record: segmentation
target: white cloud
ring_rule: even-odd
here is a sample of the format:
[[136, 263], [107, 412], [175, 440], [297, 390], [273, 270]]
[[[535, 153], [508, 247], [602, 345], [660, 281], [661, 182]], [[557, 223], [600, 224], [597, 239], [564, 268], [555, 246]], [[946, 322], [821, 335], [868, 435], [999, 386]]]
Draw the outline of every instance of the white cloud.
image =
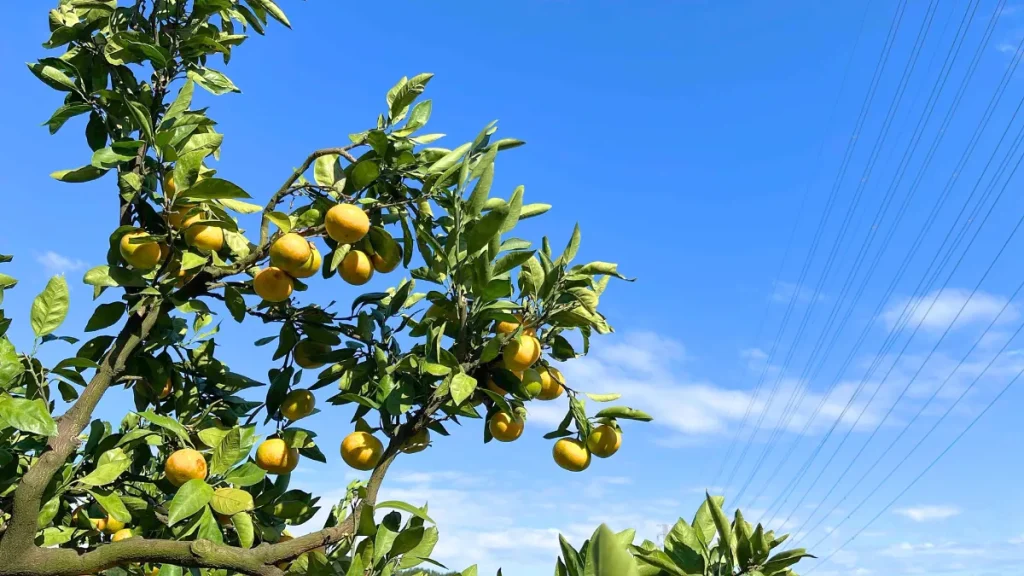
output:
[[878, 552], [883, 555], [903, 558], [926, 555], [936, 555], [945, 557], [952, 556], [977, 556], [985, 554], [985, 549], [980, 547], [970, 547], [959, 545], [955, 542], [946, 542], [938, 544], [927, 542], [916, 544], [902, 542], [883, 549]]
[[927, 522], [947, 519], [959, 515], [962, 511], [955, 506], [943, 505], [926, 505], [922, 506], [895, 509], [894, 513], [904, 516], [916, 522]]
[[[972, 297], [970, 291], [965, 289], [948, 288], [940, 291], [935, 291], [921, 298], [904, 299], [884, 311], [881, 317], [887, 328], [891, 329], [900, 321], [903, 316], [909, 314], [909, 320], [903, 318], [911, 328], [920, 323], [923, 328], [935, 331], [943, 331], [956, 320], [956, 327], [982, 322], [989, 322], [998, 316], [1000, 322], [1011, 322], [1020, 316], [1018, 307], [1013, 304], [1008, 305], [1005, 297], [981, 291], [976, 292]], [[999, 315], [1005, 305], [1006, 309]]]
[[47, 272], [51, 274], [66, 273], [84, 269], [88, 264], [81, 260], [64, 256], [53, 251], [48, 251], [36, 257], [37, 262], [44, 267]]

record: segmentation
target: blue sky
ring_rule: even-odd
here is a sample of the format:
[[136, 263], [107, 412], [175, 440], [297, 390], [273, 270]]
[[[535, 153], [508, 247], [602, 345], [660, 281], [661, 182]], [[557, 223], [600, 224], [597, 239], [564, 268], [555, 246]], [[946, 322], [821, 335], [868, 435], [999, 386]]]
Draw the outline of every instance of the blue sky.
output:
[[[522, 225], [524, 237], [563, 243], [578, 220], [585, 238], [578, 258], [616, 261], [637, 283], [612, 285], [601, 304], [617, 332], [596, 342], [592, 356], [565, 365], [567, 378], [584, 391], [622, 391], [625, 401], [656, 416], [652, 425], [626, 425], [623, 449], [579, 476], [560, 471], [550, 459], [550, 443], [540, 437], [560, 419], [563, 406], [533, 408], [525, 437], [509, 445], [482, 444], [479, 421], [394, 466], [383, 496], [428, 504], [443, 533], [435, 557], [456, 569], [472, 563], [513, 576], [550, 574], [560, 531], [579, 543], [601, 521], [654, 538], [679, 515], [690, 516], [707, 488], [725, 493], [731, 507], [777, 425], [780, 435], [740, 503], [749, 519], [785, 519], [801, 543], [823, 558], [863, 527], [937, 455], [1023, 367], [1024, 344], [1014, 341], [889, 481], [874, 489], [992, 359], [1021, 322], [1020, 302], [1005, 303], [1020, 281], [1021, 238], [1013, 238], [967, 306], [963, 306], [1024, 209], [1016, 175], [959, 265], [955, 265], [990, 204], [985, 205], [937, 282], [925, 292], [917, 286], [978, 181], [981, 195], [990, 181], [983, 168], [995, 149], [997, 166], [1024, 119], [1017, 117], [1003, 146], [995, 147], [1024, 92], [1023, 71], [1013, 76], [965, 166], [956, 167], [1024, 33], [1024, 6], [982, 0], [884, 219], [875, 220], [928, 103], [968, 3], [960, 1], [907, 7], [862, 126], [856, 122], [897, 7], [895, 2], [648, 2], [392, 3], [387, 14], [365, 3], [283, 2], [295, 30], [273, 26], [269, 38], [255, 38], [238, 50], [227, 72], [244, 93], [202, 100], [226, 137], [218, 171], [263, 200], [312, 149], [348, 142], [346, 134], [367, 128], [383, 107], [383, 93], [402, 75], [433, 71], [431, 129], [449, 134], [449, 147], [472, 138], [485, 123], [499, 118], [500, 133], [529, 143], [500, 157], [494, 193], [525, 184], [527, 202], [551, 202], [554, 210]], [[4, 77], [0, 180], [5, 205], [0, 251], [17, 257], [5, 270], [22, 281], [5, 299], [16, 345], [29, 345], [28, 305], [52, 273], [67, 273], [72, 287], [72, 311], [62, 333], [78, 334], [91, 313], [90, 289], [78, 282], [84, 270], [102, 261], [117, 212], [112, 180], [66, 186], [47, 174], [89, 161], [81, 122], [73, 121], [53, 138], [41, 127], [60, 99], [28, 73], [23, 63], [41, 57], [47, 32], [43, 2], [9, 5], [0, 29], [0, 77]], [[1014, 497], [1021, 472], [1017, 413], [1024, 391], [1013, 386], [962, 441], [892, 507], [813, 574], [1006, 574], [1024, 570], [1024, 501]], [[342, 464], [335, 448], [350, 427], [332, 409], [310, 418], [330, 462], [303, 462], [293, 483], [334, 500], [355, 475]], [[271, 362], [250, 343], [267, 329], [225, 321], [218, 340], [229, 365], [261, 379]], [[770, 475], [793, 444], [792, 463], [809, 458], [862, 381], [858, 395], [780, 515], [768, 512], [797, 470], [792, 464]], [[925, 302], [871, 377], [864, 377], [905, 304]], [[978, 67], [928, 166], [923, 161], [978, 46]], [[716, 475], [735, 436], [745, 441], [756, 420], [763, 422], [736, 475]], [[857, 140], [802, 285], [801, 272], [854, 131]], [[948, 198], [888, 298], [886, 291], [955, 170]], [[995, 318], [993, 327], [898, 444], [895, 439]], [[339, 281], [319, 282], [306, 294], [319, 300], [351, 299], [357, 292]], [[815, 516], [809, 516], [878, 424], [878, 434]], [[922, 26], [931, 17], [914, 70], [901, 90], [900, 80]], [[101, 415], [117, 421], [129, 405], [126, 396], [112, 394]], [[844, 292], [860, 248], [878, 225], [865, 262]], [[834, 462], [803, 496], [825, 461], [848, 435]], [[848, 321], [831, 346], [833, 309]], [[864, 482], [853, 482], [889, 446], [891, 450]], [[744, 429], [744, 414], [759, 380], [763, 388]], [[980, 44], [988, 19], [1002, 7], [988, 43]], [[921, 174], [899, 226], [893, 218]], [[779, 422], [790, 397], [797, 399], [792, 421]], [[792, 317], [770, 355], [790, 301]], [[370, 289], [398, 282], [397, 272], [370, 285]], [[902, 89], [884, 139], [886, 112]], [[907, 394], [883, 423], [885, 413], [908, 384]], [[817, 418], [807, 421], [835, 382]], [[941, 337], [961, 306], [960, 320]]]

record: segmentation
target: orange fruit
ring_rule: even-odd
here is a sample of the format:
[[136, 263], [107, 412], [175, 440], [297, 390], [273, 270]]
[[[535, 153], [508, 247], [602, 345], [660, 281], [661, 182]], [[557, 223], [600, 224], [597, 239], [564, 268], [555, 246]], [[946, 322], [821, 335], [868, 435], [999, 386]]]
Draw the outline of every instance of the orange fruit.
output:
[[301, 268], [312, 256], [310, 244], [305, 238], [295, 233], [286, 233], [273, 242], [270, 248], [270, 264], [289, 272]]
[[[489, 377], [487, 383], [487, 388], [493, 392], [503, 395], [507, 394], [507, 390], [506, 390], [500, 386], [494, 381], [493, 377]], [[514, 374], [521, 380], [523, 379], [524, 373], [523, 371], [515, 371]]]
[[173, 383], [172, 378], [168, 377], [163, 387], [159, 393], [158, 396], [159, 399], [164, 399], [171, 395], [173, 391]]
[[351, 204], [338, 204], [329, 209], [325, 217], [325, 227], [328, 234], [332, 239], [341, 244], [350, 244], [360, 240], [368, 233], [370, 225], [369, 218], [363, 210]]
[[351, 433], [344, 438], [340, 448], [341, 455], [346, 464], [355, 469], [365, 471], [373, 469], [379, 462], [384, 450], [383, 444], [369, 432], [357, 431]]
[[494, 439], [503, 442], [510, 442], [518, 439], [521, 435], [525, 427], [525, 420], [518, 417], [513, 418], [512, 416], [504, 412], [500, 412], [491, 417], [488, 426], [491, 434]]
[[269, 267], [258, 272], [253, 281], [253, 288], [257, 295], [269, 302], [280, 302], [288, 299], [292, 293], [293, 289], [293, 282], [291, 277], [284, 271], [275, 267]]
[[556, 442], [553, 448], [553, 457], [557, 465], [566, 470], [573, 472], [579, 472], [584, 470], [590, 465], [591, 457], [590, 453], [585, 445], [577, 439], [563, 438]]
[[597, 427], [591, 433], [587, 440], [587, 446], [590, 452], [595, 456], [602, 458], [606, 458], [614, 454], [621, 447], [621, 433], [612, 426], [606, 424]]
[[273, 438], [264, 441], [258, 446], [255, 460], [258, 467], [274, 474], [288, 474], [296, 468], [299, 461], [298, 448], [289, 448], [283, 439]]
[[165, 474], [168, 480], [176, 486], [180, 486], [192, 479], [205, 479], [207, 475], [207, 464], [202, 454], [195, 450], [186, 448], [178, 450], [170, 455], [165, 463]]
[[123, 529], [116, 532], [111, 538], [112, 542], [118, 542], [132, 537], [133, 535], [131, 529]]
[[201, 251], [218, 251], [223, 247], [224, 241], [223, 231], [220, 227], [206, 225], [197, 223], [203, 220], [203, 214], [196, 214], [185, 220], [183, 224], [185, 228], [185, 238], [187, 243], [191, 246]]
[[403, 453], [411, 454], [420, 452], [426, 449], [429, 445], [430, 439], [429, 430], [426, 428], [422, 428], [407, 440], [401, 449]]
[[114, 518], [108, 514], [106, 518], [97, 521], [97, 529], [105, 532], [109, 534], [117, 533], [125, 528], [125, 523]]
[[400, 246], [392, 240], [385, 243], [381, 246], [374, 245], [375, 252], [371, 256], [371, 260], [374, 268], [377, 272], [384, 273], [388, 273], [394, 270], [402, 260], [403, 253]]
[[565, 379], [558, 369], [553, 367], [549, 367], [540, 371], [542, 387], [540, 392], [536, 398], [540, 400], [552, 400], [557, 398], [564, 393], [564, 387]]
[[164, 180], [164, 192], [166, 196], [170, 196], [172, 197], [176, 195], [176, 186], [174, 182], [173, 176], [173, 172], [168, 172]]
[[303, 265], [287, 271], [295, 278], [307, 278], [311, 277], [319, 271], [322, 263], [322, 256], [314, 244], [309, 242], [310, 256]]
[[127, 233], [122, 236], [119, 243], [119, 251], [122, 258], [129, 264], [135, 268], [141, 270], [149, 270], [154, 268], [161, 260], [162, 253], [160, 244], [156, 242], [136, 243], [130, 243], [131, 240], [137, 238], [145, 238], [149, 236], [147, 233], [141, 230], [136, 230]]
[[288, 393], [282, 403], [280, 409], [283, 416], [292, 421], [298, 420], [312, 413], [315, 405], [315, 398], [309, 390], [303, 389], [297, 389]]
[[293, 352], [294, 359], [296, 364], [305, 369], [315, 369], [324, 366], [324, 362], [315, 361], [310, 358], [325, 354], [331, 351], [330, 346], [307, 339], [298, 342]]
[[367, 254], [359, 250], [351, 250], [344, 258], [339, 269], [339, 274], [343, 280], [353, 285], [362, 285], [368, 282], [372, 278], [374, 271], [372, 264]]
[[506, 344], [503, 352], [503, 356], [505, 367], [514, 371], [522, 371], [528, 368], [538, 360], [541, 354], [541, 349], [540, 344], [536, 337], [524, 334], [519, 338]]

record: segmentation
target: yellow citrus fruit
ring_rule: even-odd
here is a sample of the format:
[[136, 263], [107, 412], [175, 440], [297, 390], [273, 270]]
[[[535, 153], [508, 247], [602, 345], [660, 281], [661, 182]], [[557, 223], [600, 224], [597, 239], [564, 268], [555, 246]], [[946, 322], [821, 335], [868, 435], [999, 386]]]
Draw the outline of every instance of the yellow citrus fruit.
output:
[[112, 537], [112, 542], [118, 542], [132, 537], [133, 535], [131, 529], [123, 529], [116, 532]]
[[164, 399], [168, 397], [173, 391], [173, 383], [172, 378], [168, 377], [163, 387], [158, 395], [158, 399]]
[[310, 255], [306, 262], [299, 267], [288, 270], [291, 275], [296, 278], [309, 278], [318, 272], [322, 263], [322, 257], [315, 245], [311, 242], [309, 243]]
[[296, 346], [293, 352], [295, 363], [305, 369], [315, 369], [324, 366], [323, 362], [311, 360], [314, 357], [325, 354], [331, 351], [330, 346], [307, 339], [299, 342]]
[[[503, 395], [507, 394], [507, 390], [503, 388], [494, 381], [493, 377], [489, 377], [487, 383], [487, 388], [493, 392]], [[524, 371], [514, 371], [515, 376], [522, 380], [524, 376]]]
[[[125, 523], [114, 518], [108, 514], [105, 520], [103, 519], [97, 521], [97, 528], [109, 534], [117, 533], [125, 528]], [[99, 526], [102, 522], [102, 527]]]
[[169, 481], [176, 486], [180, 486], [192, 479], [205, 479], [207, 475], [207, 464], [202, 454], [195, 450], [186, 448], [178, 450], [171, 454], [167, 460], [164, 467], [166, 476]]
[[423, 428], [417, 432], [407, 440], [401, 449], [402, 452], [409, 454], [417, 453], [423, 451], [428, 447], [430, 440], [429, 429]]
[[291, 391], [287, 394], [282, 403], [280, 408], [282, 415], [292, 421], [298, 420], [312, 413], [315, 405], [315, 398], [309, 390], [303, 389], [299, 389]]
[[167, 222], [171, 227], [179, 229], [183, 228], [184, 222], [189, 211], [196, 207], [194, 204], [182, 204], [172, 209], [166, 213]]
[[514, 371], [522, 371], [528, 368], [538, 360], [541, 354], [540, 344], [536, 337], [524, 334], [519, 339], [510, 341], [505, 347], [503, 351], [503, 356], [505, 367]]
[[518, 439], [521, 435], [525, 427], [525, 421], [521, 418], [514, 418], [510, 415], [504, 412], [500, 412], [492, 416], [488, 424], [489, 429], [493, 438], [502, 442], [510, 442]]
[[104, 532], [106, 531], [106, 520], [102, 518], [98, 519], [90, 519], [90, 522], [97, 531]]
[[297, 448], [289, 448], [283, 439], [277, 438], [272, 438], [261, 443], [257, 449], [256, 458], [256, 463], [258, 467], [274, 474], [287, 474], [295, 469], [299, 461], [299, 454]]
[[382, 443], [370, 433], [362, 431], [357, 431], [349, 434], [343, 439], [340, 449], [341, 455], [346, 464], [355, 469], [365, 471], [373, 469], [379, 462], [384, 450]]
[[396, 243], [392, 241], [380, 247], [374, 246], [376, 252], [370, 257], [375, 271], [382, 273], [388, 273], [394, 270], [402, 260], [403, 253], [401, 247]]
[[494, 331], [499, 334], [510, 334], [519, 328], [522, 318], [522, 314], [516, 314], [517, 321], [498, 321], [494, 327]]
[[158, 575], [160, 571], [160, 567], [158, 566], [152, 566], [148, 572], [147, 571], [147, 576], [158, 576]]
[[274, 241], [270, 248], [270, 261], [271, 265], [290, 272], [300, 268], [307, 262], [312, 255], [309, 242], [299, 234], [293, 233], [287, 233]]
[[176, 186], [173, 177], [173, 172], [167, 174], [166, 178], [164, 180], [164, 189], [165, 195], [170, 196], [176, 195]]
[[373, 276], [374, 269], [370, 260], [366, 253], [359, 250], [351, 250], [344, 258], [339, 269], [339, 273], [343, 280], [354, 285], [362, 285], [368, 282]]
[[609, 425], [605, 424], [597, 427], [591, 433], [587, 441], [587, 445], [590, 452], [595, 456], [602, 458], [606, 458], [617, 452], [621, 445], [621, 432]]
[[537, 399], [542, 400], [552, 400], [557, 398], [564, 393], [564, 385], [565, 381], [563, 376], [557, 368], [549, 367], [540, 371], [542, 386], [541, 392], [538, 394]]
[[198, 224], [203, 218], [201, 214], [196, 214], [184, 221], [183, 225], [185, 228], [185, 237], [186, 241], [189, 245], [202, 251], [218, 251], [223, 247], [224, 241], [223, 231], [220, 227]]
[[543, 384], [541, 375], [539, 371], [531, 368], [524, 371], [521, 380], [523, 384], [523, 388], [529, 398], [537, 398], [543, 389]]
[[136, 243], [130, 243], [131, 240], [137, 238], [146, 238], [148, 234], [140, 230], [125, 233], [121, 238], [119, 244], [119, 251], [123, 259], [129, 264], [135, 268], [142, 270], [149, 270], [155, 267], [161, 260], [161, 249], [160, 244], [156, 242]]
[[332, 239], [341, 244], [350, 244], [360, 240], [368, 233], [370, 225], [369, 218], [363, 210], [351, 204], [338, 204], [329, 209], [325, 217], [325, 227], [328, 234]]
[[577, 439], [563, 438], [556, 442], [553, 448], [553, 457], [557, 465], [566, 470], [573, 472], [579, 472], [585, 470], [589, 465], [591, 460], [591, 456], [585, 445]]
[[258, 272], [253, 281], [253, 288], [257, 295], [269, 302], [280, 302], [288, 299], [293, 291], [293, 282], [291, 277], [284, 271], [275, 267], [269, 267]]

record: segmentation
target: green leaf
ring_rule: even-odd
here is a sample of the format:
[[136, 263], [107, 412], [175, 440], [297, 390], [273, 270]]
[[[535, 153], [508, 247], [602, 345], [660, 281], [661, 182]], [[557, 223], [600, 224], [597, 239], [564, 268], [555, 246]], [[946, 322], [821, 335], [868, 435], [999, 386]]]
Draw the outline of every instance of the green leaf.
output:
[[399, 568], [411, 568], [421, 563], [428, 558], [437, 542], [438, 538], [438, 529], [435, 527], [431, 527], [424, 530], [423, 538], [417, 546], [405, 554], [399, 564]]
[[495, 262], [493, 274], [496, 276], [503, 274], [516, 268], [528, 261], [535, 253], [535, 251], [517, 251], [503, 255]]
[[592, 538], [588, 548], [584, 571], [584, 576], [637, 576], [637, 570], [636, 565], [631, 555], [623, 544], [619, 542], [616, 535], [603, 523]]
[[220, 488], [215, 490], [211, 499], [210, 504], [214, 511], [220, 514], [232, 516], [238, 513], [252, 510], [254, 507], [254, 503], [252, 495], [246, 491], [234, 488]]
[[225, 304], [234, 320], [241, 323], [244, 319], [246, 314], [246, 305], [243, 297], [238, 290], [231, 286], [226, 286], [224, 292]]
[[224, 479], [227, 483], [237, 486], [244, 487], [254, 485], [260, 483], [266, 475], [266, 472], [260, 468], [253, 462], [249, 461], [229, 472]]
[[154, 130], [153, 129], [152, 120], [149, 109], [142, 103], [134, 101], [128, 101], [128, 109], [136, 123], [139, 125], [139, 130], [140, 134], [144, 135], [146, 141], [151, 143], [155, 142]]
[[53, 436], [57, 434], [57, 426], [49, 412], [46, 403], [41, 399], [30, 400], [23, 398], [16, 398], [6, 395], [0, 395], [0, 422], [5, 422], [10, 426], [21, 431], [44, 436]]
[[426, 513], [424, 509], [399, 501], [386, 501], [375, 504], [375, 509], [394, 509], [401, 510], [428, 522], [435, 523]]
[[125, 312], [125, 305], [120, 302], [111, 302], [113, 303], [102, 304], [98, 306], [86, 324], [85, 331], [89, 332], [103, 329], [111, 326], [118, 322]]
[[72, 104], [63, 106], [57, 110], [45, 124], [49, 129], [51, 135], [56, 133], [70, 118], [92, 111], [92, 106], [88, 104], [83, 104]]
[[665, 537], [665, 551], [685, 573], [703, 574], [705, 569], [705, 563], [704, 559], [706, 547], [698, 538], [695, 530], [684, 519], [679, 519], [670, 532]]
[[286, 233], [291, 230], [291, 221], [287, 214], [277, 211], [273, 211], [266, 214], [267, 219], [274, 223], [282, 232]]
[[508, 214], [508, 206], [503, 206], [492, 210], [475, 222], [465, 235], [467, 246], [467, 253], [471, 255], [474, 254], [489, 244], [492, 238], [498, 234]]
[[80, 483], [90, 486], [103, 486], [114, 481], [131, 466], [131, 458], [120, 448], [114, 448], [103, 453], [100, 457], [97, 462], [96, 468], [86, 476], [79, 480]]
[[629, 281], [632, 281], [632, 279], [627, 278], [617, 271], [617, 264], [605, 262], [593, 262], [580, 266], [576, 271], [577, 273], [591, 275], [606, 275]]
[[239, 539], [240, 544], [244, 548], [251, 548], [254, 541], [254, 529], [251, 517], [245, 511], [232, 515], [231, 520]]
[[252, 214], [257, 213], [263, 210], [262, 206], [255, 204], [227, 198], [222, 198], [218, 200], [223, 206], [229, 209], [242, 214]]
[[57, 67], [44, 63], [50, 59], [45, 59], [38, 63], [26, 63], [32, 73], [49, 86], [57, 90], [66, 91], [77, 91], [77, 84], [68, 76]]
[[616, 393], [598, 394], [586, 393], [587, 397], [596, 402], [607, 402], [614, 401], [620, 398], [622, 394]]
[[164, 116], [164, 123], [178, 117], [183, 113], [189, 109], [193, 97], [195, 84], [190, 78], [182, 87], [179, 91], [174, 101], [170, 106]]
[[568, 265], [576, 256], [580, 242], [581, 233], [580, 232], [579, 224], [577, 223], [570, 238], [568, 245], [562, 254], [555, 262], [555, 266], [561, 266]]
[[731, 528], [730, 521], [723, 511], [719, 503], [708, 494], [706, 494], [706, 503], [719, 536], [720, 541], [730, 550], [732, 556], [731, 560], [734, 566], [738, 564], [736, 540]]
[[487, 163], [472, 192], [467, 202], [467, 212], [474, 217], [480, 214], [488, 198], [489, 193], [492, 186], [494, 174], [494, 157], [497, 151], [496, 149], [490, 149], [480, 161]]
[[471, 143], [466, 143], [451, 151], [431, 165], [428, 171], [429, 174], [440, 174], [454, 166], [471, 147]]
[[543, 214], [550, 210], [552, 206], [550, 204], [536, 203], [524, 205], [521, 210], [519, 220], [523, 220], [529, 218]]
[[62, 182], [73, 183], [81, 183], [95, 180], [103, 176], [108, 171], [91, 165], [87, 165], [79, 168], [59, 171], [51, 173], [51, 177]]
[[244, 198], [251, 198], [251, 196], [234, 183], [218, 178], [204, 178], [189, 188], [185, 194], [189, 199], [200, 200]]
[[363, 189], [379, 177], [380, 173], [380, 169], [376, 163], [370, 160], [363, 160], [354, 165], [351, 169], [351, 175], [348, 180], [348, 184], [353, 190], [358, 191]]
[[520, 186], [515, 189], [511, 198], [508, 204], [508, 212], [500, 229], [501, 234], [511, 231], [515, 226], [519, 220], [522, 208], [522, 200], [524, 192], [524, 187]]
[[794, 564], [805, 558], [816, 558], [815, 556], [806, 553], [806, 549], [799, 548], [782, 552], [773, 556], [763, 565], [762, 569], [765, 574], [775, 574]]
[[210, 472], [219, 475], [225, 473], [236, 464], [247, 457], [254, 442], [254, 433], [252, 428], [236, 428], [231, 429], [224, 437], [214, 450]]
[[454, 376], [450, 385], [450, 391], [453, 401], [456, 405], [460, 404], [472, 395], [475, 391], [478, 384], [476, 379], [464, 373], [459, 373]]
[[25, 371], [24, 365], [22, 364], [14, 346], [7, 337], [0, 337], [0, 389], [5, 389], [19, 376]]
[[213, 497], [214, 491], [203, 479], [191, 479], [179, 487], [169, 506], [167, 524], [171, 526], [184, 519], [189, 517], [205, 508]]
[[265, 11], [276, 20], [290, 29], [291, 25], [283, 11], [271, 0], [247, 0], [248, 3], [254, 7], [257, 7]]
[[222, 73], [212, 69], [206, 68], [194, 69], [188, 71], [187, 77], [206, 90], [216, 95], [222, 95], [229, 92], [241, 92], [228, 77]]
[[[652, 421], [654, 419], [642, 411], [626, 407], [612, 407], [604, 409], [597, 413], [596, 418], [618, 418], [646, 422]], [[608, 401], [606, 400], [598, 400], [601, 401]]]
[[124, 523], [128, 523], [132, 521], [132, 517], [128, 510], [117, 493], [106, 489], [87, 490], [107, 514]]
[[185, 445], [191, 446], [192, 444], [187, 430], [176, 420], [167, 416], [160, 415], [150, 411], [146, 411], [138, 414], [142, 417], [156, 425], [169, 431], [179, 438]]
[[340, 155], [334, 154], [327, 154], [316, 158], [314, 165], [314, 181], [321, 186], [332, 187], [342, 175], [339, 169], [338, 159]]

